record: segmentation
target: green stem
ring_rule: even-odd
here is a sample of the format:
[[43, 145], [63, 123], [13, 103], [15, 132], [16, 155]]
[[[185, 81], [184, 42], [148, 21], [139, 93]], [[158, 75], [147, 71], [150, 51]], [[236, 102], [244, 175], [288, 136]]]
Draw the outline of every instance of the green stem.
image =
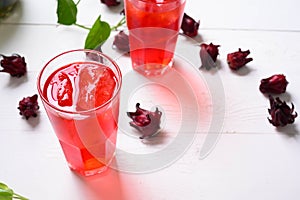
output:
[[74, 25], [87, 30], [90, 30], [92, 28], [86, 27], [86, 26], [75, 23]]
[[77, 0], [79, 1], [76, 3], [76, 7], [80, 2], [82, 0]]
[[112, 32], [113, 30], [117, 30], [117, 28], [125, 24], [126, 22], [125, 15], [116, 25], [111, 27]]
[[14, 193], [13, 198], [23, 200], [30, 200], [16, 193]]

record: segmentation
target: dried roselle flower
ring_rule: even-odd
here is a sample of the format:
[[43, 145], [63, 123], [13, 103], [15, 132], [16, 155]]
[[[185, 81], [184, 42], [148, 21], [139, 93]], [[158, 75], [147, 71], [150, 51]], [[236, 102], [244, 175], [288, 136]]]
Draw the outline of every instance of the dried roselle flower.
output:
[[140, 104], [138, 102], [136, 105], [136, 112], [127, 112], [128, 117], [129, 117], [134, 121], [130, 122], [130, 125], [138, 130], [143, 135], [139, 138], [141, 139], [152, 136], [157, 133], [160, 129], [160, 124], [161, 120], [162, 112], [158, 110], [158, 108], [153, 112], [140, 108]]
[[270, 109], [268, 109], [269, 114], [271, 115], [271, 120], [269, 117], [268, 119], [270, 123], [276, 127], [282, 127], [287, 125], [288, 124], [292, 124], [297, 116], [297, 115], [296, 111], [293, 115], [294, 110], [294, 106], [292, 102], [291, 104], [292, 106], [291, 108], [287, 105], [285, 101], [281, 101], [279, 97], [278, 96], [275, 100], [270, 94], [269, 98], [270, 102]]
[[105, 4], [109, 7], [114, 6], [116, 6], [120, 4], [120, 1], [116, 0], [101, 0], [101, 3]]
[[232, 70], [237, 70], [244, 66], [249, 62], [253, 60], [252, 58], [247, 58], [247, 57], [250, 53], [250, 51], [249, 50], [245, 51], [241, 51], [240, 47], [239, 50], [237, 52], [229, 53], [227, 56], [227, 62], [229, 66]]
[[25, 58], [17, 54], [13, 54], [12, 56], [5, 56], [0, 54], [3, 58], [0, 63], [1, 67], [3, 68], [0, 72], [4, 72], [8, 73], [13, 77], [19, 77], [23, 76], [27, 72]]
[[190, 37], [195, 37], [198, 33], [198, 32], [200, 21], [196, 22], [193, 18], [189, 16], [185, 13], [184, 14], [181, 25], [181, 29], [182, 29], [184, 34]]
[[20, 102], [19, 100], [19, 105], [18, 110], [19, 108], [20, 112], [19, 114], [24, 116], [27, 119], [31, 117], [35, 117], [37, 116], [37, 112], [39, 108], [38, 101], [37, 103], [38, 95], [36, 94], [30, 97], [24, 97]]
[[129, 36], [125, 33], [123, 32], [125, 31], [120, 31], [115, 37], [113, 42], [113, 46], [117, 48], [118, 50], [128, 53], [130, 52], [129, 41]]
[[288, 82], [283, 74], [277, 74], [275, 75], [274, 75], [264, 79], [262, 79], [259, 87], [260, 91], [265, 94], [266, 93], [280, 94], [285, 92], [288, 84]]
[[216, 66], [216, 63], [217, 57], [219, 53], [219, 49], [220, 45], [214, 45], [213, 43], [207, 44], [203, 43], [199, 46], [201, 47], [200, 52], [200, 56], [202, 64], [202, 67], [204, 67], [208, 70]]

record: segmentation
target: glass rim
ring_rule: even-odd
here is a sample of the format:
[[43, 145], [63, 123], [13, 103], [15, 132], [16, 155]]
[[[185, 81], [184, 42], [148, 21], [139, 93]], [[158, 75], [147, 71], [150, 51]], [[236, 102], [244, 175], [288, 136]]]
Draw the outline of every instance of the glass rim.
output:
[[[38, 74], [37, 79], [37, 89], [42, 102], [44, 102], [49, 106], [55, 110], [66, 114], [85, 114], [89, 113], [94, 112], [103, 108], [106, 106], [116, 98], [119, 94], [121, 89], [122, 81], [122, 74], [120, 69], [117, 63], [111, 58], [105, 54], [101, 52], [96, 50], [82, 49], [77, 49], [73, 50], [65, 51], [55, 56], [48, 61], [43, 67]], [[71, 111], [62, 109], [52, 104], [45, 98], [43, 94], [43, 90], [41, 87], [41, 80], [43, 73], [49, 64], [56, 59], [66, 54], [72, 53], [74, 52], [81, 52], [94, 53], [100, 55], [105, 58], [115, 66], [117, 73], [118, 74], [115, 74], [118, 78], [116, 91], [114, 93], [111, 98], [104, 103], [96, 107], [89, 109], [81, 111]]]
[[133, 1], [137, 1], [145, 3], [154, 4], [164, 5], [171, 4], [175, 2], [184, 2], [187, 0], [174, 0], [166, 2], [165, 2], [162, 0], [164, 2], [154, 2], [147, 0], [135, 0]]

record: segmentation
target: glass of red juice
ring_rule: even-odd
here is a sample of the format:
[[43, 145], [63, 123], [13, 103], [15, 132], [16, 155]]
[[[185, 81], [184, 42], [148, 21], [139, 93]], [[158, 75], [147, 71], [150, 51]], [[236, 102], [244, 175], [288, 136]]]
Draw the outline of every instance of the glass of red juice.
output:
[[179, 31], [181, 25], [183, 14], [184, 14], [185, 0], [125, 0], [125, 11], [127, 26], [129, 30], [129, 35], [130, 53], [133, 69], [146, 76], [158, 75], [162, 75], [172, 67], [174, 54]]
[[72, 50], [60, 54], [50, 60], [42, 69], [38, 76], [37, 86], [39, 94], [49, 119], [59, 141], [68, 164], [71, 169], [80, 174], [87, 176], [96, 174], [106, 170], [113, 159], [116, 147], [116, 140], [117, 136], [119, 108], [120, 92], [122, 77], [119, 67], [112, 59], [98, 51], [90, 50]]

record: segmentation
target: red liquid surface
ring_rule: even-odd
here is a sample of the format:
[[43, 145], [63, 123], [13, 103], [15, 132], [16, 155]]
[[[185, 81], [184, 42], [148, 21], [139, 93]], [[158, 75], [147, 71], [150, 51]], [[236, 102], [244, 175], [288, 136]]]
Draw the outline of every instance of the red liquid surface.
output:
[[[126, 8], [126, 15], [127, 25], [129, 29], [129, 36], [131, 53], [130, 51], [133, 68], [139, 71], [145, 71], [150, 74], [159, 74], [162, 69], [168, 66], [172, 66], [173, 56], [180, 27], [184, 10], [185, 2], [177, 0], [165, 0], [161, 1], [151, 0], [140, 1], [134, 0], [127, 0], [125, 4]], [[160, 2], [162, 3], [155, 3]]]
[[[93, 108], [100, 106], [109, 100], [115, 92], [116, 82], [116, 78], [111, 69], [102, 65], [97, 65], [93, 63], [74, 63], [69, 65], [62, 67], [53, 73], [46, 81], [43, 91], [43, 96], [53, 105], [60, 109], [70, 111], [70, 113], [62, 112], [57, 111], [45, 104], [46, 110], [53, 127], [58, 138], [70, 168], [84, 175], [90, 175], [96, 173], [110, 162], [113, 157], [115, 149], [116, 139], [119, 98], [116, 99], [100, 109]], [[91, 109], [95, 110], [91, 112], [86, 111]], [[81, 113], [73, 113], [78, 111]]]

